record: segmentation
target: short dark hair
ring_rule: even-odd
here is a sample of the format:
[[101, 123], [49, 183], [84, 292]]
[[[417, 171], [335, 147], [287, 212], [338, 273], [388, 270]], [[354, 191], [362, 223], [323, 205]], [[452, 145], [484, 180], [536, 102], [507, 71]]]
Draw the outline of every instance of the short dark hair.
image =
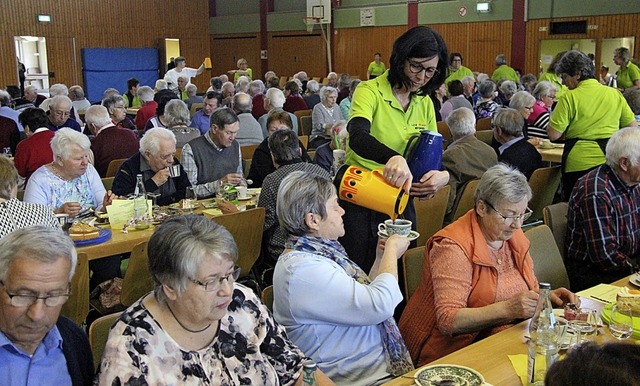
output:
[[275, 163], [281, 165], [285, 162], [300, 158], [300, 149], [298, 136], [291, 130], [277, 130], [269, 136], [268, 143], [269, 149], [274, 159]]
[[217, 99], [218, 103], [218, 105], [221, 105], [222, 103], [222, 94], [218, 92], [214, 91], [210, 91], [206, 93], [205, 99]]
[[128, 90], [130, 90], [134, 87], [138, 86], [140, 83], [138, 79], [134, 78], [129, 78], [127, 81], [127, 86]]
[[158, 99], [156, 101], [158, 105], [156, 109], [156, 115], [159, 116], [164, 115], [164, 112], [166, 104], [171, 100], [175, 99], [179, 99], [177, 95], [172, 92], [168, 92], [164, 93], [164, 91], [160, 96], [159, 93], [155, 95], [159, 95]]
[[215, 124], [219, 129], [223, 129], [227, 125], [232, 124], [239, 121], [238, 117], [233, 111], [233, 110], [227, 107], [223, 107], [216, 110], [211, 114], [210, 119], [210, 126]]
[[447, 84], [448, 91], [451, 96], [455, 96], [462, 95], [464, 91], [463, 85], [461, 81], [456, 79], [451, 81]]
[[455, 57], [459, 57], [462, 63], [463, 60], [463, 58], [461, 54], [462, 53], [456, 52], [452, 52], [449, 56], [449, 63], [450, 65], [453, 61]]
[[48, 121], [47, 115], [45, 111], [39, 108], [31, 107], [22, 111], [19, 116], [19, 120], [23, 127], [29, 127], [30, 131], [34, 132], [39, 128], [43, 127], [47, 127]]
[[267, 129], [273, 121], [279, 121], [285, 124], [291, 129], [293, 128], [293, 124], [288, 112], [284, 111], [280, 111], [282, 112], [276, 112], [269, 114], [268, 118], [267, 119]]
[[214, 77], [210, 79], [210, 81], [211, 87], [216, 90], [220, 90], [222, 87], [223, 82], [222, 81], [220, 77]]
[[446, 76], [446, 69], [448, 65], [448, 55], [446, 45], [440, 34], [428, 27], [424, 26], [418, 26], [409, 30], [399, 37], [394, 43], [390, 61], [389, 73], [388, 78], [392, 87], [399, 86], [410, 88], [411, 81], [405, 74], [404, 69], [406, 61], [410, 58], [430, 58], [434, 56], [438, 57], [437, 73], [421, 88], [415, 93], [419, 95], [428, 95], [430, 91], [437, 89], [442, 85]]
[[285, 85], [284, 89], [289, 91], [294, 94], [299, 94], [300, 92], [300, 88], [297, 82], [293, 81], [289, 81], [285, 83]]
[[595, 74], [595, 67], [592, 60], [587, 55], [580, 51], [575, 50], [571, 50], [566, 52], [558, 62], [555, 69], [556, 74], [566, 74], [570, 76], [579, 75], [579, 80], [592, 79], [596, 79]]

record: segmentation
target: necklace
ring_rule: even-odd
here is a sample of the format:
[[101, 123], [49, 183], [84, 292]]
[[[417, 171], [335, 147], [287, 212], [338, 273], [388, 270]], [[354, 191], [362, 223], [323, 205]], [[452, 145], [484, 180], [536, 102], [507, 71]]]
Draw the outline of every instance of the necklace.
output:
[[53, 173], [55, 175], [61, 179], [65, 181], [68, 181], [68, 179], [63, 176], [61, 171], [56, 163], [51, 163], [51, 167], [50, 169]]
[[169, 305], [166, 302], [167, 307], [174, 318], [181, 327], [185, 330], [191, 333], [199, 333], [204, 331], [208, 329], [211, 325], [211, 323], [199, 330], [193, 330], [186, 327], [176, 316]]

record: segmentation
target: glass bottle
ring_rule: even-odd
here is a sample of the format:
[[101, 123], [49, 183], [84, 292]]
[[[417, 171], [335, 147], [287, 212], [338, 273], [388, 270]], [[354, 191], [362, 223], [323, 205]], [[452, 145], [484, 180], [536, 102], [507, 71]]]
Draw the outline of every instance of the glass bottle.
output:
[[146, 194], [146, 190], [142, 178], [142, 174], [137, 174], [136, 179], [137, 179], [133, 197], [134, 203], [134, 211], [135, 229], [145, 229], [149, 227], [146, 218], [148, 210], [148, 204]]
[[313, 360], [308, 360], [303, 363], [303, 374], [302, 372], [303, 380], [303, 386], [313, 386], [317, 385], [316, 378], [316, 373], [317, 365]]
[[558, 335], [556, 327], [556, 323], [550, 296], [550, 289], [551, 287], [549, 283], [539, 283], [539, 297], [535, 312], [529, 323], [528, 362], [527, 381], [529, 386], [540, 386], [544, 385], [544, 379], [548, 368], [556, 361], [558, 354]]

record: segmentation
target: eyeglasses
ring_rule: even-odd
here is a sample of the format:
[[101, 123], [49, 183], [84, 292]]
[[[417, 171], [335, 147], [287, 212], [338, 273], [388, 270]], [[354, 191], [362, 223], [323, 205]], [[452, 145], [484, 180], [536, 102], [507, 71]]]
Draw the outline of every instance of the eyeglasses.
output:
[[437, 68], [433, 67], [425, 67], [421, 64], [410, 61], [408, 61], [410, 71], [415, 74], [418, 74], [424, 70], [426, 75], [431, 77], [436, 75], [440, 72]]
[[241, 272], [241, 268], [236, 266], [233, 272], [225, 276], [219, 278], [215, 278], [210, 280], [206, 282], [202, 282], [191, 278], [189, 278], [190, 281], [200, 286], [204, 287], [204, 290], [208, 292], [214, 292], [220, 289], [224, 281], [227, 281], [230, 285], [237, 280]]
[[503, 223], [507, 223], [511, 224], [516, 221], [520, 220], [522, 223], [531, 217], [532, 213], [533, 213], [531, 209], [527, 207], [525, 212], [519, 215], [511, 216], [506, 216], [499, 212], [492, 204], [487, 201], [485, 201], [486, 204], [502, 218]]
[[525, 109], [529, 110], [533, 110], [533, 107], [535, 106], [524, 106]]
[[57, 295], [41, 296], [30, 294], [17, 294], [9, 292], [4, 285], [5, 284], [0, 280], [0, 285], [2, 285], [10, 300], [11, 305], [14, 307], [24, 308], [29, 307], [36, 303], [38, 299], [42, 299], [46, 307], [55, 307], [60, 306], [66, 302], [71, 295], [70, 291], [64, 294]]
[[70, 115], [70, 111], [54, 110], [52, 110], [53, 114], [59, 117], [69, 117]]

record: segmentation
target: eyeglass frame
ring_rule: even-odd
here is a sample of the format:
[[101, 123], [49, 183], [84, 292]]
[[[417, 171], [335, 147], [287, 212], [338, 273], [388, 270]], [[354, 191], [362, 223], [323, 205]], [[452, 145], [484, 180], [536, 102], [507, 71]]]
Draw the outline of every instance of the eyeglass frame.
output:
[[[226, 281], [231, 284], [237, 281], [239, 277], [241, 272], [241, 268], [239, 266], [235, 266], [233, 272], [225, 276], [220, 277], [209, 280], [205, 282], [191, 278], [188, 279], [193, 283], [202, 287], [205, 292], [214, 292], [218, 290], [222, 287], [223, 282]], [[209, 287], [209, 286], [217, 282], [217, 285], [214, 287]]]
[[[407, 61], [409, 65], [409, 71], [413, 74], [419, 74], [424, 71], [426, 76], [432, 77], [436, 76], [440, 71], [435, 67], [425, 67], [421, 64], [415, 63], [408, 59], [407, 60]], [[420, 69], [418, 71], [414, 71], [415, 67]]]
[[[18, 294], [9, 292], [6, 287], [6, 286], [2, 280], [0, 280], [0, 284], [3, 288], [10, 300], [10, 304], [14, 307], [19, 308], [28, 308], [32, 306], [41, 298], [46, 306], [51, 308], [60, 306], [64, 305], [72, 294], [72, 293], [69, 287], [66, 294], [43, 296], [36, 295]], [[22, 299], [26, 298], [30, 298], [31, 302], [28, 304], [15, 304], [15, 300], [13, 300], [17, 298]], [[48, 304], [48, 299], [58, 299], [63, 300], [60, 302], [53, 305]], [[70, 286], [70, 283], [67, 284]]]
[[502, 218], [502, 222], [507, 225], [507, 220], [510, 220], [509, 224], [513, 224], [514, 222], [519, 220], [522, 224], [527, 220], [530, 218], [533, 213], [533, 211], [528, 207], [527, 207], [525, 212], [519, 215], [515, 216], [506, 216], [504, 215], [495, 208], [490, 202], [486, 201], [484, 201], [487, 206], [494, 211]]

